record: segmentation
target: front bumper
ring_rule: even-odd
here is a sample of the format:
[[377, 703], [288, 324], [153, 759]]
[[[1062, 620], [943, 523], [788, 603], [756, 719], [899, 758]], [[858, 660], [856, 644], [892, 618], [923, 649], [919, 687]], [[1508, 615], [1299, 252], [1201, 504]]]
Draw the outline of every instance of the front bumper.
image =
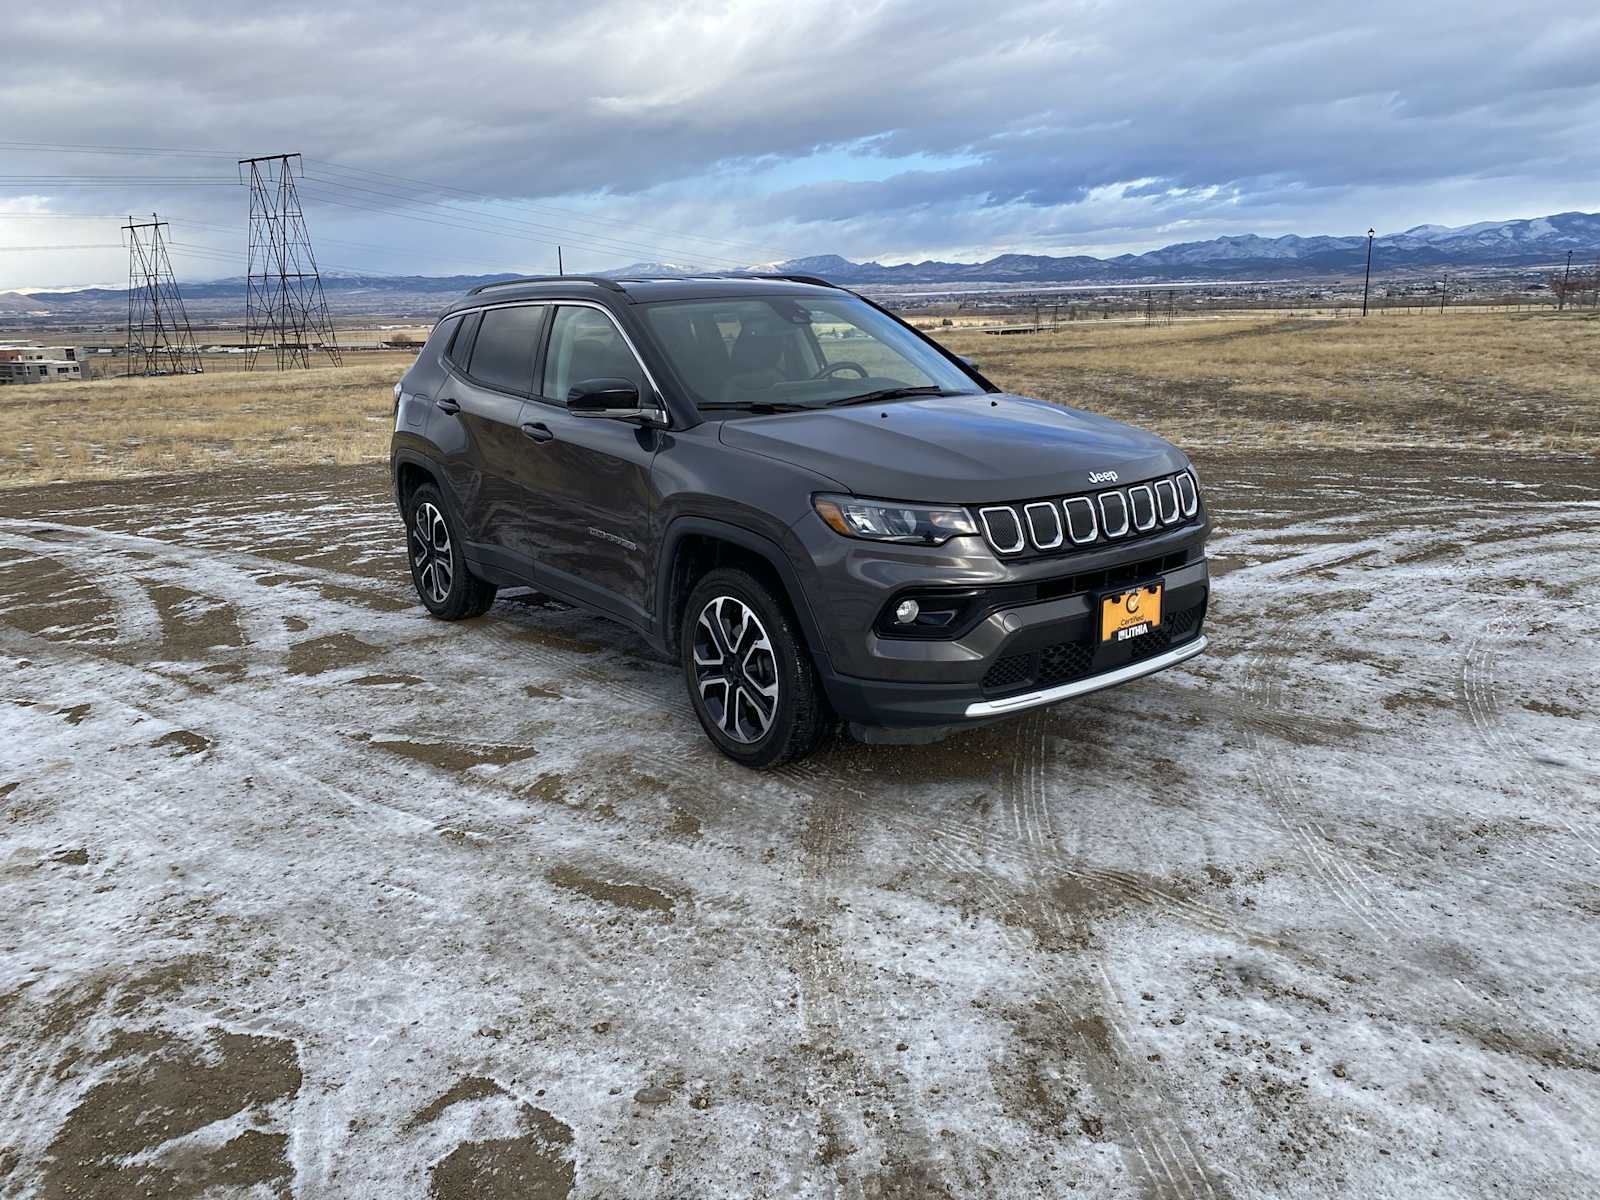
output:
[[1119, 645], [1098, 642], [1098, 602], [1103, 590], [1093, 588], [993, 611], [960, 637], [949, 641], [884, 638], [868, 633], [867, 675], [842, 670], [837, 658], [817, 665], [834, 711], [849, 722], [868, 727], [943, 726], [982, 721], [1080, 696], [1157, 672], [1199, 654], [1206, 647], [1203, 624], [1209, 599], [1209, 575], [1201, 531], [1192, 531], [1185, 549], [1167, 547], [1159, 570], [1149, 570], [1149, 558], [1125, 566], [1139, 577], [1113, 581], [1106, 590], [1157, 580], [1164, 582], [1163, 623], [1147, 635]]

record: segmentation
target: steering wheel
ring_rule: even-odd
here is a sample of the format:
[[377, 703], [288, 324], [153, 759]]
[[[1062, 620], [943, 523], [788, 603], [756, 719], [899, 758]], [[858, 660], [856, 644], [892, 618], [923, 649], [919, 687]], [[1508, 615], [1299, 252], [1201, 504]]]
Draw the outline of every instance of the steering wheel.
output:
[[839, 361], [824, 367], [814, 375], [813, 379], [820, 380], [832, 378], [835, 373], [841, 370], [847, 369], [855, 371], [860, 379], [866, 379], [870, 373], [860, 364], [850, 361]]

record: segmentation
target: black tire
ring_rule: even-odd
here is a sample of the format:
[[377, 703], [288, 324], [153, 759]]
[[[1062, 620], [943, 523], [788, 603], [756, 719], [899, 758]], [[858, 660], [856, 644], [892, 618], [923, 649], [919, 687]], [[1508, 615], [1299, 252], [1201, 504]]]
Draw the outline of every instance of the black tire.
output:
[[[808, 650], [789, 605], [764, 582], [738, 568], [718, 568], [701, 577], [689, 596], [680, 627], [680, 656], [692, 706], [709, 739], [728, 757], [752, 769], [767, 769], [804, 757], [814, 749], [834, 723]], [[741, 632], [747, 638], [754, 633], [770, 650], [726, 653]], [[766, 687], [776, 687], [769, 714], [763, 703]], [[731, 682], [727, 667], [721, 665], [730, 659], [741, 663]], [[742, 622], [739, 606], [754, 617], [753, 629]], [[714, 640], [714, 630], [721, 627], [722, 641]], [[734, 696], [732, 717], [725, 701]], [[710, 612], [710, 624], [702, 626], [701, 619]], [[716, 665], [706, 661], [720, 655]]]
[[407, 555], [414, 586], [420, 599], [431, 615], [445, 620], [459, 620], [480, 616], [492, 606], [498, 588], [472, 575], [466, 564], [460, 531], [435, 484], [420, 485], [410, 496], [406, 513]]

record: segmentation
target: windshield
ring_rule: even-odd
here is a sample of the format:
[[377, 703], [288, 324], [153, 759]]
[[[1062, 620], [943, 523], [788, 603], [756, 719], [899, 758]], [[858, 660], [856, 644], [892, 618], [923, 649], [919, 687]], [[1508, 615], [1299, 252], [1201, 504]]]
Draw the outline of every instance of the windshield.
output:
[[898, 322], [853, 297], [798, 298], [777, 296], [660, 302], [644, 305], [648, 327], [699, 408], [818, 407], [861, 399], [885, 399], [905, 389], [919, 389], [915, 394], [977, 394], [982, 390], [970, 377]]

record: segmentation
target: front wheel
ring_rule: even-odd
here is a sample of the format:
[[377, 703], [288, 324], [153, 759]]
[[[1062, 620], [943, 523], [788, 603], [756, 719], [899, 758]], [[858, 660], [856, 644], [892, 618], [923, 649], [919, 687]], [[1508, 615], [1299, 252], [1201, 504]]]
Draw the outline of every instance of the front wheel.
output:
[[764, 770], [809, 754], [830, 725], [828, 710], [808, 649], [787, 606], [753, 575], [735, 568], [719, 568], [705, 575], [694, 588], [685, 607], [679, 640], [686, 683], [695, 712], [709, 738], [724, 754], [746, 766]]
[[420, 599], [431, 614], [444, 620], [456, 620], [480, 616], [492, 606], [497, 588], [473, 575], [467, 567], [461, 537], [435, 484], [423, 484], [410, 497], [407, 515], [408, 555], [413, 582]]

